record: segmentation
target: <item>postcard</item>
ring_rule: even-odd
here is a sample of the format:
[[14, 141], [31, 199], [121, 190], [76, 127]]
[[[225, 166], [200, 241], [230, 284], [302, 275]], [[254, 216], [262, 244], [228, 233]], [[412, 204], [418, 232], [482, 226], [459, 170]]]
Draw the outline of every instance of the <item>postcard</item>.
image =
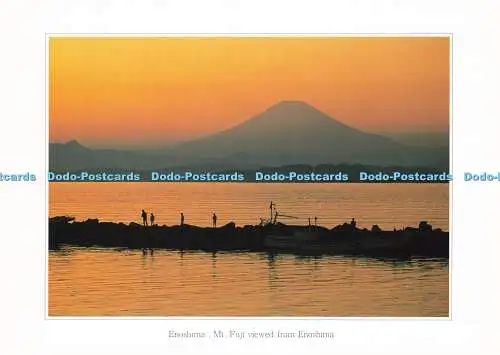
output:
[[450, 36], [50, 36], [48, 42], [49, 126], [48, 316], [53, 317], [99, 316], [196, 317], [449, 317], [449, 219], [450, 157]]

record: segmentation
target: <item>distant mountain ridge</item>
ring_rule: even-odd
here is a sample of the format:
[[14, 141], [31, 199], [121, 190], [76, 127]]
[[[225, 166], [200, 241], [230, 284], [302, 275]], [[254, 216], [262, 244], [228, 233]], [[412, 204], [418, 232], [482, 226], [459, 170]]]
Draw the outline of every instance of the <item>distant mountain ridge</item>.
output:
[[237, 126], [196, 140], [180, 143], [156, 152], [141, 152], [118, 150], [93, 150], [85, 147], [74, 140], [65, 144], [50, 143], [49, 152], [50, 158], [49, 165], [52, 170], [67, 170], [100, 169], [116, 170], [121, 169], [163, 169], [174, 166], [214, 169], [239, 168], [243, 169], [273, 166], [300, 164], [316, 165], [323, 164], [363, 164], [383, 166], [412, 166], [447, 167], [449, 163], [448, 147], [433, 148], [408, 146], [384, 136], [362, 132], [334, 119], [306, 103], [299, 101], [282, 101]]
[[174, 163], [175, 159], [166, 155], [159, 156], [155, 156], [138, 152], [107, 149], [90, 149], [82, 145], [75, 140], [63, 144], [57, 143], [51, 143], [49, 146], [49, 169], [56, 171], [68, 171], [97, 169], [106, 170], [139, 169], [152, 169], [163, 165], [166, 160]]
[[328, 164], [351, 163], [383, 165], [432, 165], [445, 158], [444, 154], [432, 149], [408, 147], [384, 136], [362, 132], [332, 118], [306, 103], [298, 101], [283, 101], [235, 127], [200, 139], [176, 145], [167, 150], [172, 154], [189, 158], [195, 157], [202, 158], [227, 157], [230, 153], [237, 154], [246, 159], [268, 165], [305, 164]]

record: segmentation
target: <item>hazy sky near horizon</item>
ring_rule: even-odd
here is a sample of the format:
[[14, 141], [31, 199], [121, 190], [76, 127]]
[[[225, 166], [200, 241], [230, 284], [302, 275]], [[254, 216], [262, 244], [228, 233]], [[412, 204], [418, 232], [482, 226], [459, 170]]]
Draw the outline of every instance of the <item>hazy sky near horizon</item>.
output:
[[49, 39], [49, 121], [50, 141], [61, 142], [76, 139], [89, 146], [150, 147], [209, 134], [237, 125], [282, 100], [298, 100], [305, 101], [343, 123], [368, 132], [449, 131], [449, 80], [450, 45], [448, 37], [366, 37], [274, 38], [270, 37], [246, 38], [162, 38], [158, 37], [142, 38], [111, 37], [81, 38], [62, 37]]

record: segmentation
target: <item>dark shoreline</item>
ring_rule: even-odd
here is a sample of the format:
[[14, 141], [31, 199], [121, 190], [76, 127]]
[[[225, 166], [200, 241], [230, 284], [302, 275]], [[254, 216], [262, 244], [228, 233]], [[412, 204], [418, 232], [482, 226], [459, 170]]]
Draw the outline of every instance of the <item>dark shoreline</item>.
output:
[[[179, 226], [144, 226], [134, 223], [127, 224], [122, 223], [100, 222], [96, 219], [78, 222], [69, 217], [55, 217], [49, 219], [49, 250], [57, 250], [63, 245], [112, 248], [143, 249], [199, 250], [208, 252], [229, 251], [239, 251], [289, 253], [301, 255], [357, 255], [373, 257], [426, 257], [449, 258], [449, 233], [424, 224], [416, 228], [408, 227], [402, 230], [392, 231], [383, 231], [375, 227], [371, 230], [361, 229], [345, 224], [329, 229], [319, 226], [301, 226], [285, 225], [280, 223], [263, 226], [257, 225], [249, 225], [238, 228], [233, 222], [217, 228], [187, 225]], [[304, 235], [306, 239], [288, 243], [296, 235]]]

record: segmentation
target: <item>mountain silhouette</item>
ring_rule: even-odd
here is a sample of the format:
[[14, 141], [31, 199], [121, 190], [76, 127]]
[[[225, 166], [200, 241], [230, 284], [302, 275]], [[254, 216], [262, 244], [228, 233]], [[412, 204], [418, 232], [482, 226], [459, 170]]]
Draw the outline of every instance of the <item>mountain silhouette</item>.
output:
[[194, 157], [203, 158], [219, 158], [238, 157], [252, 163], [268, 165], [301, 164], [334, 164], [345, 163], [387, 165], [433, 165], [443, 162], [447, 152], [442, 149], [439, 155], [435, 149], [408, 147], [387, 137], [363, 132], [348, 126], [304, 102], [298, 101], [282, 101], [239, 125], [224, 131], [196, 140], [179, 144], [167, 150], [172, 154], [189, 159]]
[[175, 162], [175, 159], [164, 154], [161, 156], [156, 156], [137, 152], [107, 149], [100, 149], [96, 150], [90, 149], [82, 145], [75, 139], [64, 144], [58, 143], [51, 143], [49, 146], [49, 169], [55, 171], [95, 170], [103, 170], [140, 169], [152, 169], [165, 166], [165, 161]]
[[209, 171], [229, 169], [256, 169], [267, 166], [277, 166], [304, 164], [308, 165], [361, 164], [376, 166], [400, 166], [441, 167], [447, 170], [449, 163], [448, 147], [430, 147], [408, 146], [385, 136], [363, 132], [347, 125], [333, 118], [304, 102], [298, 101], [282, 101], [237, 126], [205, 137], [171, 146], [164, 149], [153, 151], [130, 151], [106, 149], [93, 150], [88, 148], [75, 141], [70, 141], [65, 144], [53, 143], [49, 146], [49, 168], [55, 171], [97, 169], [110, 171], [123, 169], [146, 170], [171, 168], [175, 167], [179, 170], [200, 169]]

